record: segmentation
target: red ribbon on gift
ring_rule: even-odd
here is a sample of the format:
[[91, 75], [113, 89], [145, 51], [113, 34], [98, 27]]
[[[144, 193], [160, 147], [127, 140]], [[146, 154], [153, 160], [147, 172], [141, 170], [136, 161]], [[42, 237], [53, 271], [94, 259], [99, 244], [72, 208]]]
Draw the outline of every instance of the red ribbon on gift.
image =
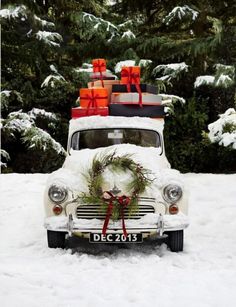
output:
[[103, 193], [105, 193], [109, 195], [110, 197], [109, 199], [103, 198], [104, 201], [109, 202], [108, 205], [106, 216], [103, 226], [102, 233], [104, 235], [106, 234], [107, 228], [112, 214], [112, 210], [115, 202], [119, 201], [118, 202], [121, 207], [121, 211], [122, 227], [123, 233], [125, 237], [127, 237], [127, 233], [125, 225], [124, 214], [124, 209], [128, 206], [130, 202], [130, 198], [124, 195], [122, 196], [115, 196], [110, 192], [107, 191]]
[[[106, 69], [106, 63], [105, 65], [104, 61], [100, 61], [98, 58], [97, 62], [94, 62], [93, 64], [93, 68], [94, 72], [96, 72], [96, 68], [98, 68], [98, 72], [100, 73], [100, 78], [102, 85], [103, 88], [104, 86], [102, 71], [105, 71]], [[97, 79], [95, 78], [91, 77], [94, 79]]]
[[130, 92], [131, 92], [131, 84], [134, 84], [139, 95], [139, 104], [141, 108], [142, 106], [142, 94], [139, 82], [140, 78], [140, 73], [135, 72], [131, 71], [133, 70], [132, 67], [128, 67], [126, 68], [122, 68], [121, 75], [122, 78], [128, 78], [127, 87], [127, 91]]
[[96, 94], [94, 93], [94, 89], [91, 89], [91, 94], [86, 94], [86, 96], [80, 97], [80, 99], [89, 100], [88, 104], [87, 109], [86, 115], [88, 115], [90, 109], [93, 108], [94, 108], [94, 115], [97, 115], [98, 113], [97, 108], [98, 110], [98, 105], [97, 100], [100, 99], [105, 99], [109, 98], [107, 96], [103, 97], [98, 94]]

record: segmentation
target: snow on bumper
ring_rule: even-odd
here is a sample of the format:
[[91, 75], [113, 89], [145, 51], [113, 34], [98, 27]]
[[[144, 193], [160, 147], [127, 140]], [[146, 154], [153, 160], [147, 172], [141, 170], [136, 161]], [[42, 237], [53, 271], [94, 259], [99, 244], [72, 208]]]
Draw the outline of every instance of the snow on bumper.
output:
[[[125, 225], [128, 232], [137, 233], [146, 233], [179, 230], [185, 229], [189, 225], [189, 221], [187, 215], [180, 213], [176, 215], [170, 215], [148, 214], [140, 219], [136, 220], [129, 219], [125, 220]], [[62, 216], [60, 217], [56, 216], [45, 218], [44, 226], [47, 230], [60, 231], [71, 233], [101, 233], [102, 231], [104, 221], [96, 219], [89, 220], [87, 219], [78, 219], [71, 216]], [[122, 224], [121, 220], [117, 221], [110, 221], [107, 230], [108, 233], [122, 233]]]

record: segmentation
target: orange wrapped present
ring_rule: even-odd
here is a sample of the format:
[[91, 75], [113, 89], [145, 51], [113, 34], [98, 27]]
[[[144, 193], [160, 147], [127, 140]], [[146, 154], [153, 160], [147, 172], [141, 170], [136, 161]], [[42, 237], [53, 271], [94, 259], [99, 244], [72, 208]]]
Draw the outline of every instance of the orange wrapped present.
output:
[[106, 63], [105, 59], [93, 59], [92, 62], [93, 68], [93, 72], [101, 72], [99, 73], [106, 71]]
[[103, 80], [103, 82], [100, 80], [96, 80], [98, 81], [90, 82], [88, 84], [88, 88], [95, 88], [102, 87], [102, 83], [104, 86], [104, 88], [106, 88], [108, 92], [108, 101], [110, 102], [111, 95], [112, 91], [112, 86], [114, 85], [118, 85], [120, 84], [120, 80]]
[[83, 108], [88, 108], [86, 109], [92, 108], [103, 107], [107, 107], [108, 105], [108, 92], [106, 88], [89, 88], [91, 89], [86, 88], [82, 88], [81, 90], [80, 88], [80, 106]]

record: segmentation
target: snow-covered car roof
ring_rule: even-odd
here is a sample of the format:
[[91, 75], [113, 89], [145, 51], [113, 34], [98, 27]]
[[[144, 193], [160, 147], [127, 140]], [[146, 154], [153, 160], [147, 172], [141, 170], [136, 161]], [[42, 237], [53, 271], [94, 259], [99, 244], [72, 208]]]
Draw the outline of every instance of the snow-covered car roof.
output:
[[143, 117], [131, 117], [109, 116], [89, 116], [91, 117], [86, 117], [75, 119], [71, 119], [69, 127], [69, 135], [72, 135], [75, 131], [79, 131], [88, 129], [105, 128], [127, 128], [148, 129], [153, 130], [162, 133], [164, 126], [164, 119], [154, 119]]

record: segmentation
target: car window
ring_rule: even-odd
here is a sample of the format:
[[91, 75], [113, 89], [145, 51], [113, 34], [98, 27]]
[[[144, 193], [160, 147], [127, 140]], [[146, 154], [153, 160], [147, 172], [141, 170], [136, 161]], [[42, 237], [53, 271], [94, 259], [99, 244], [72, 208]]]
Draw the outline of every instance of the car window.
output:
[[105, 147], [117, 144], [133, 144], [138, 146], [147, 147], [161, 147], [161, 143], [160, 136], [157, 132], [151, 130], [141, 129], [121, 128], [123, 129], [94, 129], [82, 131], [75, 132], [72, 137], [71, 144], [72, 149], [76, 150], [89, 148], [90, 149], [95, 149], [101, 147]]

